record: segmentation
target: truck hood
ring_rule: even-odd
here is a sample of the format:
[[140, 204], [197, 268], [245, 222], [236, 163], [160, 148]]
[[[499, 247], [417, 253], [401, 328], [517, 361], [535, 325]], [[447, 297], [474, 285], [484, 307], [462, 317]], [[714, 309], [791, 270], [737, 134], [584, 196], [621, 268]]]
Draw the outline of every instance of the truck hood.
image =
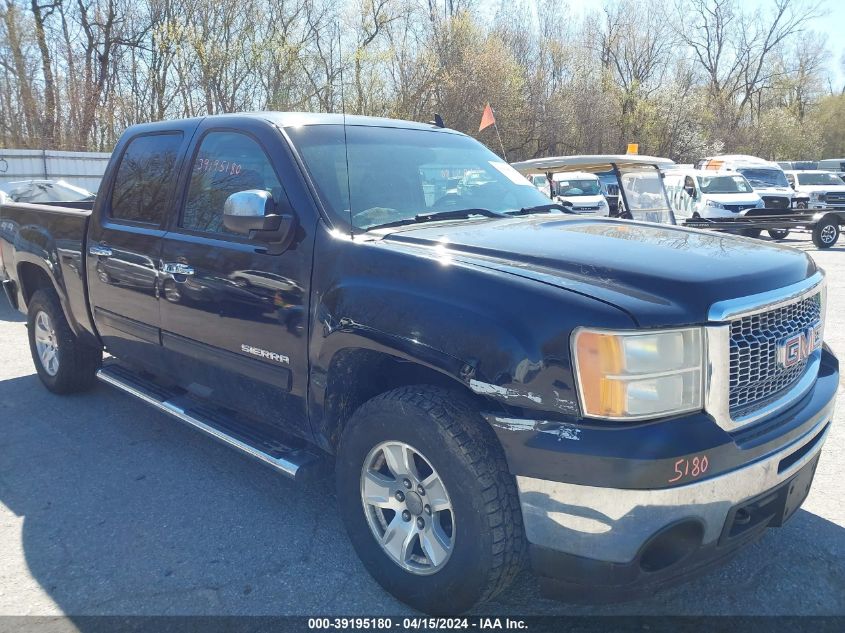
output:
[[800, 185], [797, 190], [803, 193], [810, 193], [814, 192], [823, 193], [829, 193], [833, 192], [838, 193], [845, 192], [845, 184], [840, 186], [836, 185]]
[[761, 202], [761, 198], [757, 194], [737, 193], [727, 193], [713, 194], [707, 193], [702, 195], [703, 200], [712, 200], [723, 204], [740, 205], [749, 205], [753, 206]]
[[788, 187], [779, 187], [771, 186], [767, 187], [759, 186], [753, 186], [754, 192], [760, 196], [767, 195], [777, 195], [792, 198], [794, 195], [794, 191]]
[[599, 194], [597, 195], [565, 196], [558, 196], [559, 199], [570, 203], [576, 208], [583, 207], [594, 207], [599, 205], [605, 201], [604, 196]]
[[544, 214], [530, 217], [402, 228], [384, 235], [382, 245], [390, 248], [409, 249], [442, 262], [476, 266], [554, 286], [594, 298], [622, 309], [642, 326], [680, 325], [706, 322], [709, 307], [715, 302], [765, 292], [799, 282], [816, 271], [812, 258], [799, 250], [751, 239], [672, 226], [598, 218], [574, 218], [557, 214]]

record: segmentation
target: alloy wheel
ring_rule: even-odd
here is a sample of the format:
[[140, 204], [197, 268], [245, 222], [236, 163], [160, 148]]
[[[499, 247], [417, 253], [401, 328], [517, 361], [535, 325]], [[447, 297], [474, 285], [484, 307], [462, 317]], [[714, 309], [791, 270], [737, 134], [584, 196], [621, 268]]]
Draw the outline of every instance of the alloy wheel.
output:
[[402, 568], [414, 574], [425, 575], [435, 573], [445, 565], [454, 549], [455, 537], [455, 519], [451, 500], [443, 482], [428, 460], [416, 449], [404, 442], [388, 441], [375, 446], [369, 453], [362, 468], [360, 489], [363, 507], [371, 531], [384, 552]]
[[37, 353], [40, 363], [48, 375], [54, 376], [58, 373], [59, 367], [59, 348], [54, 327], [48, 314], [43, 311], [39, 311], [34, 320], [34, 335]]

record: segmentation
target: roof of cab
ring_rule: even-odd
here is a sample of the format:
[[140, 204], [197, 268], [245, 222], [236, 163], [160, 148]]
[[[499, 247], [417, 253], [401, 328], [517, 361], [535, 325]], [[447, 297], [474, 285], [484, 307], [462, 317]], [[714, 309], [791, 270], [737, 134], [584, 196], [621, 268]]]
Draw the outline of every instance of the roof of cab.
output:
[[265, 119], [281, 127], [294, 127], [316, 125], [339, 125], [377, 127], [412, 129], [447, 132], [461, 134], [454, 130], [439, 127], [432, 123], [423, 123], [389, 118], [326, 113], [288, 112], [268, 111], [264, 112], [249, 112], [230, 115], [215, 115], [215, 117], [244, 116]]
[[283, 128], [319, 125], [339, 125], [358, 126], [405, 129], [413, 129], [463, 135], [461, 132], [447, 128], [441, 128], [432, 123], [422, 123], [395, 119], [365, 116], [322, 113], [258, 111], [252, 112], [228, 113], [181, 119], [174, 119], [148, 123], [136, 124], [127, 129], [132, 135], [160, 131], [164, 129], [186, 129], [205, 123], [218, 121], [225, 125], [232, 125], [237, 119], [259, 119]]

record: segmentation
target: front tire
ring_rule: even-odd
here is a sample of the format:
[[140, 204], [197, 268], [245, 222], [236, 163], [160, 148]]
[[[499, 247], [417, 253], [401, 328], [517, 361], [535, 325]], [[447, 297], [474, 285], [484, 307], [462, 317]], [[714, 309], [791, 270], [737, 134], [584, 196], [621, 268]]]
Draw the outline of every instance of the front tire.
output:
[[397, 389], [373, 398], [356, 411], [343, 433], [337, 455], [336, 482], [338, 501], [349, 537], [364, 565], [379, 584], [398, 599], [423, 612], [434, 614], [458, 614], [496, 595], [510, 584], [523, 565], [525, 545], [520, 506], [513, 476], [509, 474], [500, 443], [470, 403], [457, 394], [427, 385]]
[[821, 249], [826, 249], [835, 245], [839, 238], [840, 230], [838, 222], [834, 219], [825, 215], [814, 226], [812, 232], [812, 239], [815, 246]]
[[787, 229], [769, 229], [767, 232], [770, 238], [774, 240], [781, 240], [786, 238], [791, 232]]
[[94, 382], [96, 373], [101, 364], [102, 350], [85, 344], [76, 337], [68, 324], [56, 293], [51, 289], [40, 289], [35, 292], [28, 303], [28, 334], [31, 353], [39, 378], [47, 389], [58, 394], [66, 394], [84, 391], [90, 389]]

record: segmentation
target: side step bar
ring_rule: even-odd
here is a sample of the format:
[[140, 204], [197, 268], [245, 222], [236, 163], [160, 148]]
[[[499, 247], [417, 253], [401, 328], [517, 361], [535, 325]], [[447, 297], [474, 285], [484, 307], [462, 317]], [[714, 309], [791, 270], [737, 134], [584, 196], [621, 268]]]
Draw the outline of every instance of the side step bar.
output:
[[304, 449], [288, 447], [269, 435], [253, 428], [249, 432], [244, 425], [178, 391], [168, 389], [148, 380], [122, 365], [115, 363], [105, 366], [96, 373], [98, 379], [121, 390], [170, 415], [221, 442], [246, 454], [297, 481], [312, 477], [312, 471], [323, 471], [324, 459]]

